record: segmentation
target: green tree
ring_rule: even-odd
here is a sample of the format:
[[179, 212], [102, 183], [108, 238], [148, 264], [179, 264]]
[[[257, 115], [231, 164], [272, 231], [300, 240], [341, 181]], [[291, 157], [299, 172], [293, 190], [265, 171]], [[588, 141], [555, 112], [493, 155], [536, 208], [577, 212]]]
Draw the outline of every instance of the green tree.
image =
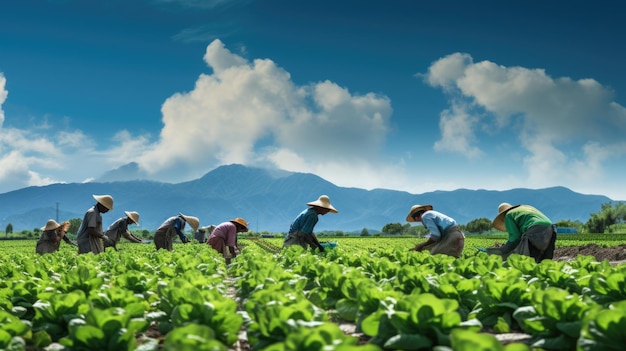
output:
[[8, 237], [8, 235], [12, 233], [13, 231], [13, 227], [11, 223], [7, 224], [5, 231], [5, 236]]
[[590, 219], [585, 224], [585, 228], [591, 233], [611, 233], [616, 226], [616, 224], [624, 223], [626, 220], [626, 203], [617, 203], [613, 208], [613, 202], [602, 204], [600, 213], [592, 213]]
[[486, 218], [479, 218], [471, 221], [466, 224], [464, 230], [470, 233], [474, 233], [481, 234], [485, 232], [490, 231], [492, 227], [492, 222], [490, 219]]
[[401, 233], [403, 228], [402, 224], [398, 223], [388, 223], [383, 227], [381, 231], [386, 234], [392, 234], [392, 235]]
[[403, 231], [403, 235], [404, 234], [421, 237], [428, 233], [428, 229], [422, 225], [415, 225], [411, 226], [409, 223], [408, 228], [407, 228]]
[[368, 230], [367, 228], [363, 228], [361, 231], [360, 235], [363, 236], [368, 236], [370, 235]]
[[70, 225], [69, 230], [68, 228], [68, 233], [77, 234], [79, 228], [82, 222], [83, 221], [79, 218], [71, 218], [73, 219], [69, 219]]

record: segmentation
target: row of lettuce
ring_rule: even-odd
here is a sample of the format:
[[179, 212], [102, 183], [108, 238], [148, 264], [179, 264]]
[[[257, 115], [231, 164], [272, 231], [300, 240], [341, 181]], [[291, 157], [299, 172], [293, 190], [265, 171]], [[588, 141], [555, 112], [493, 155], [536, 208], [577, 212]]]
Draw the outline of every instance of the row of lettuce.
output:
[[[589, 256], [580, 256], [569, 262], [545, 261], [538, 265], [529, 257], [513, 256], [504, 263], [499, 257], [477, 252], [459, 259], [406, 251], [410, 241], [370, 239], [357, 245], [340, 245], [321, 254], [307, 252], [298, 247], [280, 250], [277, 243], [264, 240], [244, 241], [245, 247], [231, 266], [226, 267], [223, 259], [205, 245], [176, 245], [173, 252], [155, 251], [152, 245], [123, 245], [119, 252], [109, 251], [99, 255], [77, 255], [69, 249], [42, 256], [34, 254], [33, 244], [0, 251], [0, 349], [15, 350], [54, 348], [61, 350], [228, 350], [245, 338], [253, 350], [482, 350], [619, 350], [626, 342], [626, 265], [613, 266], [606, 262], [596, 262]], [[503, 345], [494, 335], [515, 331], [528, 333], [528, 342]], [[360, 334], [347, 334], [341, 328], [342, 323], [352, 323]]]

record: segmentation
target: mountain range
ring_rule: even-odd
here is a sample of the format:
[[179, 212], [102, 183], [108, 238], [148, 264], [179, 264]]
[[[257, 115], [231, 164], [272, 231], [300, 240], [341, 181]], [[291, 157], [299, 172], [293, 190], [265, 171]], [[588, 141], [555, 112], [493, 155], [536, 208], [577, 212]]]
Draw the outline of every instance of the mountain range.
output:
[[[11, 223], [14, 232], [43, 227], [49, 218], [61, 221], [73, 218], [83, 218], [85, 211], [95, 204], [92, 194], [108, 194], [114, 197], [114, 210], [102, 215], [104, 228], [124, 215], [124, 211], [136, 211], [140, 213], [140, 227], [153, 231], [167, 218], [180, 213], [198, 217], [202, 226], [224, 222], [240, 216], [249, 222], [249, 229], [255, 231], [286, 232], [292, 220], [306, 207], [307, 202], [315, 201], [322, 194], [328, 195], [333, 205], [339, 212], [321, 216], [315, 231], [329, 230], [358, 231], [364, 229], [379, 230], [388, 223], [404, 223], [409, 208], [415, 204], [432, 204], [436, 210], [455, 218], [461, 225], [478, 218], [494, 219], [499, 203], [529, 204], [538, 208], [554, 221], [567, 220], [586, 222], [592, 213], [600, 212], [602, 204], [613, 201], [606, 196], [581, 194], [564, 187], [555, 187], [540, 189], [513, 189], [504, 191], [459, 189], [452, 191], [437, 191], [417, 194], [401, 191], [382, 189], [369, 190], [337, 186], [313, 174], [264, 169], [234, 164], [218, 167], [198, 179], [179, 183], [168, 183], [145, 180], [126, 180], [104, 181], [108, 177], [100, 177], [97, 182], [58, 184], [28, 187], [0, 194], [0, 229]], [[109, 179], [116, 179], [113, 173]]]

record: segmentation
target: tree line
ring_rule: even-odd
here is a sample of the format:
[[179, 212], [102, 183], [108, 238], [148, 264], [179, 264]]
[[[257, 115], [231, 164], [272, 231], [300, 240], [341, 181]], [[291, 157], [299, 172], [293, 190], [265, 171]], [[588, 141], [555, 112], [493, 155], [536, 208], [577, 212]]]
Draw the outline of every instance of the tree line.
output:
[[[600, 205], [602, 206], [600, 212], [592, 213], [585, 224], [580, 221], [562, 220], [555, 223], [558, 227], [574, 228], [579, 233], [592, 233], [601, 234], [626, 233], [626, 203], [620, 202], [615, 203], [611, 202]], [[388, 223], [382, 229], [382, 233], [390, 235], [412, 235], [421, 236], [428, 231], [422, 225], [412, 226], [410, 224], [392, 223]], [[460, 226], [465, 233], [476, 234], [483, 234], [491, 232], [495, 230], [492, 226], [492, 220], [487, 218], [478, 218]]]
[[[622, 202], [611, 202], [602, 204], [599, 212], [591, 214], [589, 219], [584, 224], [580, 221], [562, 220], [555, 223], [558, 227], [575, 228], [578, 233], [594, 233], [601, 234], [626, 233], [626, 203]], [[398, 222], [385, 224], [379, 233], [371, 234], [367, 228], [363, 228], [358, 235], [362, 236], [381, 235], [405, 235], [421, 237], [429, 231], [421, 225], [412, 225], [409, 223], [401, 223]], [[485, 218], [478, 218], [460, 226], [465, 233], [472, 234], [484, 234], [494, 231], [491, 219]], [[25, 230], [20, 233], [19, 237], [30, 238], [38, 237], [41, 233], [41, 228], [35, 228], [31, 231]], [[69, 219], [70, 225], [68, 233], [76, 234], [82, 221], [80, 218]], [[147, 239], [151, 239], [151, 232], [145, 229], [141, 230], [130, 230], [137, 236]], [[340, 231], [326, 231], [319, 233], [322, 236], [341, 236], [352, 235], [339, 230]], [[5, 237], [13, 233], [13, 226], [10, 222], [6, 227], [5, 233]], [[263, 232], [259, 233], [248, 233], [253, 236], [256, 234], [260, 235], [269, 232]]]

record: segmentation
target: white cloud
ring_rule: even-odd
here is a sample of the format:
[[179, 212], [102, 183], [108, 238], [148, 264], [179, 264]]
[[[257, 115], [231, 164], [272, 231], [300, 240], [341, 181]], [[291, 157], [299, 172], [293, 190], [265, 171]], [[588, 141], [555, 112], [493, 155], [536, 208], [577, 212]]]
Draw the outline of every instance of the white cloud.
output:
[[[568, 77], [552, 78], [544, 70], [502, 66], [489, 61], [475, 62], [468, 54], [454, 53], [433, 63], [424, 76], [425, 81], [432, 86], [441, 88], [449, 96], [451, 108], [441, 115], [440, 124], [442, 136], [434, 145], [435, 151], [447, 151], [459, 153], [471, 158], [481, 153], [481, 137], [479, 133], [489, 130], [490, 135], [485, 137], [491, 142], [498, 139], [490, 136], [504, 137], [509, 144], [512, 137], [518, 140], [525, 153], [523, 163], [526, 174], [525, 186], [543, 187], [558, 184], [576, 186], [605, 172], [612, 160], [618, 160], [626, 156], [622, 141], [626, 128], [626, 109], [614, 101], [613, 92], [593, 79], [574, 80]], [[563, 172], [571, 169], [579, 172]]]
[[446, 151], [457, 152], [462, 154], [469, 158], [475, 158], [480, 157], [483, 153], [479, 148], [475, 146], [476, 137], [473, 131], [473, 127], [478, 121], [478, 117], [468, 112], [465, 105], [453, 103], [451, 109], [444, 110], [441, 114], [439, 126], [442, 134], [441, 140], [435, 142], [434, 147], [435, 151]]
[[[182, 168], [200, 175], [217, 165], [234, 163], [255, 164], [273, 152], [278, 153], [268, 159], [280, 160], [287, 155], [301, 159], [311, 168], [356, 157], [364, 159], [373, 159], [386, 138], [391, 110], [389, 98], [375, 94], [353, 95], [348, 90], [328, 81], [302, 86], [295, 85], [291, 80], [290, 74], [269, 59], [256, 59], [251, 62], [227, 50], [221, 41], [215, 40], [207, 48], [204, 59], [214, 73], [200, 75], [192, 91], [176, 94], [166, 100], [162, 107], [164, 125], [159, 140], [148, 148], [146, 152], [137, 158], [140, 167], [154, 174], [168, 173], [172, 170]], [[272, 144], [271, 151], [262, 147], [267, 143]]]
[[8, 95], [8, 91], [5, 89], [6, 83], [6, 79], [2, 73], [0, 71], [0, 128], [2, 128], [4, 120], [4, 112], [2, 108], [3, 103], [5, 102]]
[[[453, 161], [449, 169], [431, 162], [427, 149], [408, 164], [398, 155], [381, 155], [389, 133], [392, 110], [390, 98], [372, 93], [357, 94], [329, 80], [297, 86], [288, 72], [269, 59], [249, 60], [226, 49], [222, 41], [216, 40], [207, 46], [204, 59], [212, 73], [200, 74], [191, 91], [174, 94], [161, 107], [163, 126], [156, 140], [149, 135], [134, 135], [122, 129], [101, 150], [94, 142], [94, 137], [47, 120], [45, 116], [29, 130], [2, 128], [0, 135], [0, 191], [64, 181], [90, 180], [107, 171], [133, 161], [157, 180], [179, 181], [197, 178], [218, 165], [236, 163], [259, 166], [273, 165], [286, 170], [316, 174], [340, 186], [397, 189], [416, 192], [462, 188], [502, 189], [562, 185], [597, 193], [591, 186], [609, 179], [608, 165], [626, 159], [626, 144], [622, 141], [626, 126], [626, 109], [614, 101], [611, 90], [590, 79], [551, 78], [543, 70], [501, 66], [488, 61], [474, 63], [471, 56], [457, 53], [433, 62], [424, 78], [432, 86], [440, 88], [449, 96], [450, 106], [440, 113], [440, 138], [431, 146], [439, 153], [455, 153], [469, 159], [464, 165]], [[0, 73], [0, 129], [4, 118], [2, 106], [7, 97], [4, 78]], [[485, 174], [483, 163], [502, 169]], [[499, 160], [492, 159], [493, 154], [510, 156]], [[494, 141], [503, 141], [500, 145], [490, 145]]]

